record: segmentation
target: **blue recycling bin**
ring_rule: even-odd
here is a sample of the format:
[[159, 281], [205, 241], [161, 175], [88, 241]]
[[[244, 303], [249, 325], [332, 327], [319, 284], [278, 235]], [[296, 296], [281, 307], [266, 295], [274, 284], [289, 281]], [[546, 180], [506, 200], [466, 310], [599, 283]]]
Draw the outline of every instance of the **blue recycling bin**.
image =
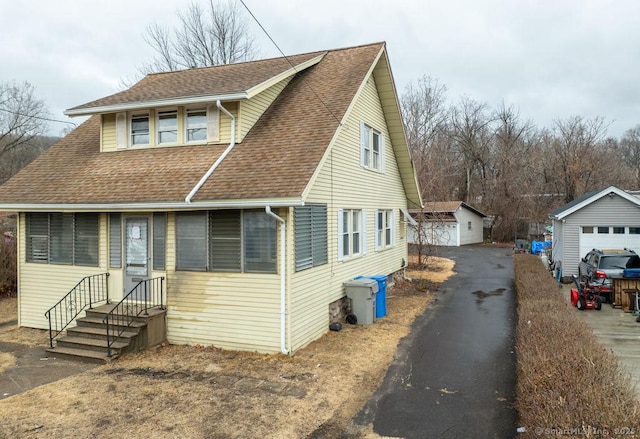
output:
[[359, 276], [354, 279], [366, 278], [374, 280], [378, 283], [378, 291], [376, 294], [376, 318], [381, 318], [387, 315], [386, 300], [386, 296], [387, 276], [383, 274], [378, 275], [368, 276]]

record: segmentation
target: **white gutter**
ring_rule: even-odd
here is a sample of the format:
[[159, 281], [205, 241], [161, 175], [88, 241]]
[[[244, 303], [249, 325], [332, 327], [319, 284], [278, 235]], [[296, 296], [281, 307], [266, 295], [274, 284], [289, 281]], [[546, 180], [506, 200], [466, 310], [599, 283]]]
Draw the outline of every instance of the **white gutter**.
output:
[[285, 220], [276, 214], [271, 210], [271, 206], [265, 206], [265, 213], [279, 222], [280, 226], [280, 270], [281, 284], [280, 307], [281, 319], [280, 332], [281, 352], [287, 356], [290, 352], [286, 346], [286, 279], [286, 275], [285, 271], [286, 267], [286, 225]]
[[277, 207], [304, 206], [305, 203], [299, 199], [264, 199], [266, 200], [246, 201], [219, 201], [197, 202], [186, 204], [182, 201], [176, 202], [115, 203], [77, 204], [64, 203], [58, 204], [53, 203], [41, 204], [31, 203], [9, 204], [4, 203], [0, 204], [0, 212], [68, 212], [123, 212], [146, 211], [165, 211], [169, 210], [176, 211], [200, 209], [198, 210], [217, 209], [242, 209], [263, 208], [266, 206]]
[[73, 109], [75, 108], [67, 109], [62, 113], [68, 116], [86, 116], [96, 114], [109, 113], [121, 111], [144, 109], [155, 107], [185, 105], [208, 103], [215, 100], [220, 101], [242, 100], [247, 98], [247, 92], [240, 92], [238, 93], [233, 93], [218, 95], [197, 96], [188, 98], [174, 98], [117, 104], [105, 105], [96, 107]]
[[235, 117], [226, 109], [222, 105], [220, 100], [216, 100], [216, 104], [218, 108], [231, 118], [231, 141], [229, 145], [222, 154], [209, 169], [196, 185], [187, 196], [185, 199], [185, 203], [190, 204], [192, 198], [207, 180], [218, 166], [235, 146]]

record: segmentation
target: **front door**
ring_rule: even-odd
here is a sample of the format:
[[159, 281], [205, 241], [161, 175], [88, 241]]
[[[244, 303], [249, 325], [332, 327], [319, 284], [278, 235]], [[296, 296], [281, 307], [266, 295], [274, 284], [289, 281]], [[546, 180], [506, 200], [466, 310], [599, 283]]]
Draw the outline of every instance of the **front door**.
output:
[[142, 216], [125, 217], [125, 255], [124, 294], [128, 293], [142, 280], [148, 279], [149, 275], [149, 247], [148, 232], [149, 218]]

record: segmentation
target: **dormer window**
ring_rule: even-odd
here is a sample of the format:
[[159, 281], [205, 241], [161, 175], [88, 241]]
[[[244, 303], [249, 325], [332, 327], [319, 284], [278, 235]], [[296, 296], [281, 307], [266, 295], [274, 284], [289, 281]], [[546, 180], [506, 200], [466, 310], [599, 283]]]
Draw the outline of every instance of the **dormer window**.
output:
[[131, 116], [131, 146], [142, 145], [147, 145], [150, 143], [149, 132], [149, 113], [143, 114], [135, 114]]
[[157, 111], [157, 143], [160, 144], [178, 143], [178, 131], [177, 110], [169, 110], [167, 111]]
[[206, 108], [199, 108], [195, 109], [186, 109], [186, 133], [185, 137], [187, 142], [203, 142], [207, 140], [207, 112]]

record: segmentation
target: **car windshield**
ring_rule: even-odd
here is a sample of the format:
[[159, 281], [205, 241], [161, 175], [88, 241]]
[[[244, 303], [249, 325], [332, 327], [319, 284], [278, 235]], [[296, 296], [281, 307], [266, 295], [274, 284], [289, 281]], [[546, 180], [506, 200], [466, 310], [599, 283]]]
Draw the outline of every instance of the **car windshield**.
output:
[[612, 269], [616, 268], [619, 269], [623, 269], [627, 267], [627, 263], [632, 256], [608, 256], [606, 257], [601, 257], [600, 264], [600, 269]]

